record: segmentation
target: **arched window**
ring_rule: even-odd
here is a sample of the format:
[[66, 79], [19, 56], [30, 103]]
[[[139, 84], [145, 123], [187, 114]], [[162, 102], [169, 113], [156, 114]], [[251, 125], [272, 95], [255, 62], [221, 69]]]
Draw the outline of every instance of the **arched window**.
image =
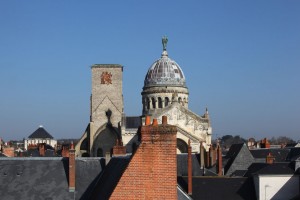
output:
[[169, 98], [167, 97], [165, 97], [165, 107], [169, 105]]
[[158, 97], [158, 108], [162, 108], [163, 107], [162, 102], [162, 101], [161, 97]]
[[156, 107], [156, 102], [153, 96], [152, 99], [152, 108], [155, 109]]
[[182, 98], [180, 96], [178, 99], [178, 103], [181, 103], [182, 102]]
[[177, 137], [177, 150], [181, 153], [187, 153], [188, 151], [188, 146], [186, 142], [181, 139], [178, 139]]

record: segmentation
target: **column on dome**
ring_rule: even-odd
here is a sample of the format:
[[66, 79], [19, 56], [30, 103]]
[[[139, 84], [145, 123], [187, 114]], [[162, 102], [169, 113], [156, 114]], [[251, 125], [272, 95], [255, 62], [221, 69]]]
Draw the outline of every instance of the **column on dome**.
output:
[[147, 106], [146, 98], [143, 98], [142, 101], [143, 106], [143, 110], [146, 110], [146, 106], [147, 108], [146, 104]]

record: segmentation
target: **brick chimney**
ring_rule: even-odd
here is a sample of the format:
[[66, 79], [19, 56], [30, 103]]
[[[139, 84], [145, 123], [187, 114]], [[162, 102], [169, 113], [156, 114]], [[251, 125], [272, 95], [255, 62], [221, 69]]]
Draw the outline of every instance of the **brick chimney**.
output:
[[45, 143], [40, 143], [39, 146], [39, 152], [40, 156], [43, 156], [44, 158], [45, 154], [45, 150], [46, 152], [45, 147]]
[[270, 144], [268, 140], [266, 139], [268, 138], [264, 138], [261, 142], [261, 148], [270, 148]]
[[177, 127], [167, 124], [167, 117], [164, 115], [162, 120], [163, 124], [158, 124], [157, 120], [153, 120], [153, 124], [150, 124], [150, 118], [148, 115], [145, 120], [146, 125], [141, 127], [140, 138], [141, 138], [141, 142], [134, 154], [132, 156], [131, 160], [110, 197], [111, 200], [128, 199], [161, 199], [172, 200], [177, 199], [177, 156], [176, 152], [177, 146], [177, 142], [176, 138], [177, 132]]
[[62, 157], [69, 157], [69, 147], [68, 149], [66, 145], [64, 145], [63, 144], [61, 153]]
[[191, 150], [190, 139], [188, 142], [188, 164], [187, 162], [188, 166], [188, 194], [191, 195], [192, 195], [192, 157]]
[[126, 147], [124, 146], [123, 145], [122, 139], [121, 141], [117, 139], [116, 144], [113, 148], [113, 155], [116, 156], [122, 156], [126, 155]]
[[75, 177], [76, 179], [75, 170], [75, 151], [73, 142], [72, 141], [71, 146], [69, 152], [69, 192], [75, 192]]
[[270, 154], [272, 153], [269, 153], [266, 158], [266, 163], [271, 164], [273, 164], [275, 159], [275, 157]]
[[217, 170], [218, 176], [222, 176], [223, 174], [222, 159], [222, 149], [220, 145], [218, 143], [217, 150]]

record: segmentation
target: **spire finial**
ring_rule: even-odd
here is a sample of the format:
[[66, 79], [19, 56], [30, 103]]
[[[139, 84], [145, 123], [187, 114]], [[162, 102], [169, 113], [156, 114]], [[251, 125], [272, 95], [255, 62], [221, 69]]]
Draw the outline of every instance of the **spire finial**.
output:
[[166, 35], [162, 37], [162, 39], [163, 51], [166, 51], [167, 47], [167, 45], [168, 39]]

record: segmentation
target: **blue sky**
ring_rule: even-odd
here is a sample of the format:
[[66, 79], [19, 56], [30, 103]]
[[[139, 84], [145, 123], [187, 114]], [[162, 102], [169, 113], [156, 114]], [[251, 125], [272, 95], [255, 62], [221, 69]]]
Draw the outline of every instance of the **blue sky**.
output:
[[285, 135], [299, 141], [300, 103], [300, 0], [213, 1], [132, 1], [49, 1], [32, 0], [22, 1], [12, 0], [6, 1], [2, 0], [0, 4], [0, 136], [5, 140], [26, 138], [42, 124], [55, 138], [80, 138], [89, 121], [89, 98], [91, 91], [91, 65], [97, 63], [116, 63], [124, 66], [123, 87], [125, 111], [128, 116], [141, 114], [141, 93], [145, 74], [152, 63], [159, 58], [162, 50], [161, 37], [166, 34], [169, 38], [168, 49], [169, 57], [175, 60], [184, 71], [190, 94], [189, 108], [202, 116], [207, 106], [211, 117], [214, 137], [230, 134], [257, 138]]

